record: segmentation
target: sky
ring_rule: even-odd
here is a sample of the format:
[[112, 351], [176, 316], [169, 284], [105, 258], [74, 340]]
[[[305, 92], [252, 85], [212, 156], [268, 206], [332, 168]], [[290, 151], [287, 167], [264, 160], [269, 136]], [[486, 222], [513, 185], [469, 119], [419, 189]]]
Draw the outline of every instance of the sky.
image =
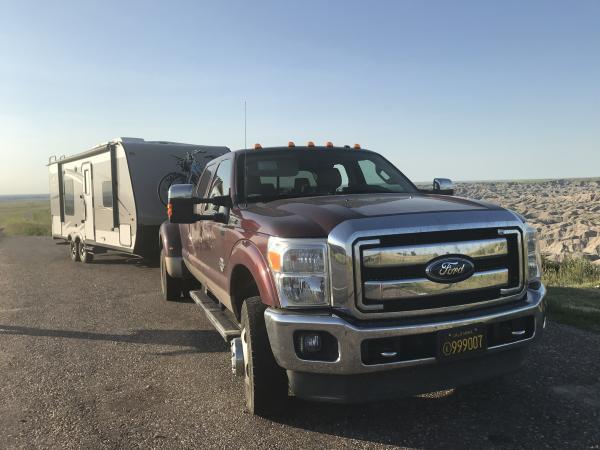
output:
[[469, 180], [600, 176], [600, 1], [593, 1], [271, 1], [57, 1], [0, 0], [0, 194], [48, 193], [47, 160], [50, 155], [70, 155], [119, 136], [242, 148], [244, 144], [244, 100], [247, 104], [247, 144], [284, 145], [289, 141], [362, 145], [385, 155], [415, 182], [440, 177]]

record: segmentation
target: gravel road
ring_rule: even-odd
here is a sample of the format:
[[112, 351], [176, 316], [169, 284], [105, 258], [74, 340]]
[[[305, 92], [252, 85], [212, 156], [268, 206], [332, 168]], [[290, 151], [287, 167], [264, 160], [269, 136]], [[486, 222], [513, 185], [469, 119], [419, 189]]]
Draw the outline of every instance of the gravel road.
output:
[[434, 448], [544, 447], [553, 448], [600, 448], [600, 336], [551, 323], [543, 341], [532, 349], [530, 363], [519, 373], [492, 386], [472, 387], [390, 402], [347, 407], [292, 400], [288, 414], [276, 421], [249, 416], [243, 409], [243, 384], [231, 376], [228, 348], [193, 304], [162, 302], [159, 297], [159, 271], [122, 256], [101, 256], [92, 264], [72, 263], [67, 256], [67, 247], [47, 238], [0, 238], [0, 448], [184, 448], [385, 448], [389, 447]]

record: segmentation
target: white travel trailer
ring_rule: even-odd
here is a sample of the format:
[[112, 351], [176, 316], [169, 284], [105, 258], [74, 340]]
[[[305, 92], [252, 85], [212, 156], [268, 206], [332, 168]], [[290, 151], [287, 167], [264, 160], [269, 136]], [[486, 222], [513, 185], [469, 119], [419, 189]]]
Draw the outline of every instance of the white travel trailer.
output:
[[[69, 241], [71, 259], [90, 262], [94, 254], [112, 250], [148, 257], [158, 256], [158, 231], [161, 224], [166, 218], [166, 208], [160, 200], [159, 189], [168, 189], [168, 184], [185, 182], [197, 175], [209, 161], [229, 151], [227, 147], [204, 146], [158, 141], [147, 141], [137, 138], [118, 138], [71, 157], [50, 157], [48, 165], [49, 170], [52, 237]], [[191, 175], [181, 173], [181, 166], [193, 153], [195, 162], [189, 166]]]

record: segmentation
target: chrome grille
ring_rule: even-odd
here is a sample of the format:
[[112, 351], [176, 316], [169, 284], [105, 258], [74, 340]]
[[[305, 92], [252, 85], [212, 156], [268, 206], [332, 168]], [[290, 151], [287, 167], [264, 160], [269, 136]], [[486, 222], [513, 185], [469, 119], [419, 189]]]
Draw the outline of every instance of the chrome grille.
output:
[[[356, 298], [358, 309], [367, 312], [404, 312], [410, 315], [443, 312], [473, 308], [507, 301], [523, 290], [522, 238], [519, 229], [487, 229], [469, 233], [470, 239], [465, 239], [468, 235], [459, 231], [416, 236], [404, 235], [357, 241], [354, 246], [355, 264]], [[472, 260], [475, 266], [475, 273], [465, 280], [453, 283], [441, 283], [433, 281], [425, 275], [425, 268], [431, 261], [444, 255], [463, 256]]]

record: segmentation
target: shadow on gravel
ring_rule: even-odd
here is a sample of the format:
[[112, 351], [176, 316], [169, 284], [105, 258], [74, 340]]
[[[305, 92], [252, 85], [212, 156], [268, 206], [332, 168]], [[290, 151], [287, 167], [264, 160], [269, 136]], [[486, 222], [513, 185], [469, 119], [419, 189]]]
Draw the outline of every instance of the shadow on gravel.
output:
[[[340, 405], [293, 400], [293, 415], [275, 418], [276, 422], [297, 428], [373, 443], [415, 448], [447, 446], [449, 442], [460, 443], [456, 448], [467, 448], [477, 442], [477, 446], [517, 446], [524, 423], [528, 423], [530, 412], [527, 408], [516, 408], [515, 398], [526, 398], [528, 393], [525, 389], [521, 390], [505, 380], [501, 380], [493, 387], [471, 386], [394, 400], [363, 404]], [[474, 433], [472, 441], [465, 439], [469, 432]]]
[[127, 255], [115, 255], [111, 254], [109, 255], [99, 255], [90, 263], [93, 265], [130, 265], [135, 267], [148, 268], [158, 268], [160, 264], [159, 260], [149, 259]]
[[98, 341], [106, 341], [139, 344], [161, 345], [181, 347], [187, 347], [172, 352], [156, 353], [160, 355], [167, 356], [190, 353], [200, 353], [223, 352], [228, 350], [224, 342], [217, 333], [211, 330], [137, 330], [130, 334], [107, 334], [91, 332], [63, 330], [57, 330], [5, 325], [0, 325], [0, 335], [18, 335], [40, 337], [62, 338]]

